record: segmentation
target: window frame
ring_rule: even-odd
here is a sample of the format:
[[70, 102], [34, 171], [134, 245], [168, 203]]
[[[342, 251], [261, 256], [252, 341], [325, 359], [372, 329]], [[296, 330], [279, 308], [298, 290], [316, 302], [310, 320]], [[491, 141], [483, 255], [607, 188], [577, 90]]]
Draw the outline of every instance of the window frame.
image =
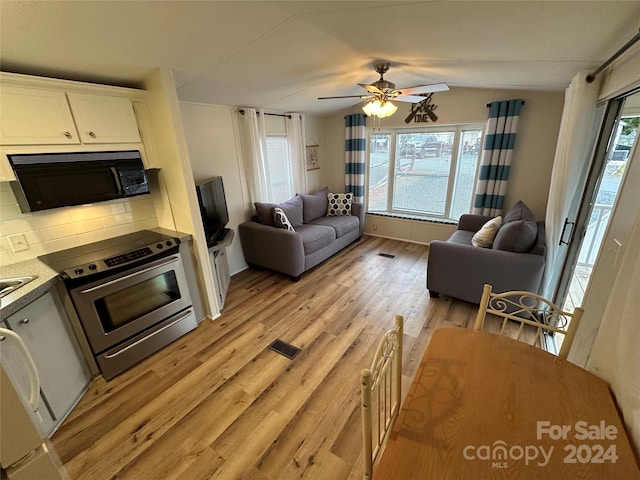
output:
[[[368, 131], [367, 140], [367, 164], [366, 175], [367, 213], [380, 214], [394, 217], [457, 222], [458, 219], [451, 218], [451, 211], [453, 204], [453, 197], [458, 180], [458, 167], [464, 132], [480, 130], [480, 146], [484, 145], [484, 130], [487, 122], [467, 122], [465, 123], [423, 127], [399, 128], [388, 128]], [[433, 212], [419, 212], [411, 210], [393, 208], [396, 188], [396, 176], [397, 151], [396, 147], [398, 134], [426, 134], [452, 131], [454, 132], [451, 154], [451, 161], [448, 174], [444, 213], [440, 214]], [[389, 135], [389, 163], [387, 175], [388, 181], [386, 204], [386, 210], [370, 210], [370, 194], [371, 142], [374, 135]], [[482, 148], [479, 148], [474, 175], [474, 185], [477, 180], [481, 159]], [[473, 201], [473, 194], [468, 208], [471, 212]]]

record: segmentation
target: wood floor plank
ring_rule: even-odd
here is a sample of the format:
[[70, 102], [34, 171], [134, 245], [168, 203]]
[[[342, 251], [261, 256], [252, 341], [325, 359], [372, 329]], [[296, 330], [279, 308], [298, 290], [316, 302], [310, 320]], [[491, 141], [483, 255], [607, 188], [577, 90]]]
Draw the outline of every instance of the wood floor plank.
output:
[[[393, 327], [395, 313], [405, 316], [403, 383], [406, 392], [433, 331], [442, 326], [469, 326], [475, 317], [476, 306], [454, 300], [429, 298], [425, 283], [427, 246], [366, 236], [308, 272], [295, 283], [283, 275], [253, 268], [233, 276], [221, 318], [204, 322], [193, 331], [111, 381], [95, 380], [82, 400], [52, 439], [73, 480], [242, 479], [262, 480], [317, 479], [348, 480], [362, 477], [362, 456], [359, 396], [359, 372], [369, 366], [382, 332]], [[278, 337], [303, 349], [292, 361], [266, 348]], [[392, 259], [378, 254], [394, 254]]]

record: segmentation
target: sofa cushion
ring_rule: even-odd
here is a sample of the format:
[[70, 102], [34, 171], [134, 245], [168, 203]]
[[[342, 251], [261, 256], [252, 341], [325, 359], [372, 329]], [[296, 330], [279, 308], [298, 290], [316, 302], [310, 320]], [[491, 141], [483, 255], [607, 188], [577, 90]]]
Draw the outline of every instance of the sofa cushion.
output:
[[307, 224], [318, 218], [325, 216], [328, 208], [328, 187], [323, 188], [314, 194], [301, 195], [303, 203], [303, 223]]
[[538, 227], [536, 221], [525, 219], [511, 221], [503, 225], [498, 232], [493, 243], [493, 249], [522, 253], [530, 251], [536, 241], [538, 231]]
[[351, 215], [351, 205], [353, 194], [351, 193], [337, 194], [339, 193], [327, 193], [328, 201], [328, 207], [326, 215], [329, 216], [338, 216]]
[[503, 223], [504, 224], [514, 221], [521, 220], [530, 220], [535, 222], [535, 217], [531, 210], [522, 202], [522, 201], [518, 201], [504, 216]]
[[328, 245], [336, 240], [336, 232], [332, 227], [321, 225], [314, 225], [309, 224], [305, 225], [302, 225], [295, 230], [300, 236], [302, 240], [305, 256], [315, 252]]
[[347, 216], [323, 216], [311, 222], [312, 225], [322, 225], [331, 227], [335, 230], [337, 239], [346, 234], [350, 233], [351, 231], [359, 229], [359, 218], [355, 216], [349, 215]]
[[279, 207], [273, 207], [273, 216], [274, 226], [278, 228], [282, 228], [291, 231], [295, 231], [283, 210]]
[[447, 243], [452, 243], [458, 245], [472, 246], [472, 240], [474, 233], [470, 231], [464, 230], [457, 230], [447, 239]]
[[273, 209], [280, 206], [294, 228], [303, 224], [303, 219], [302, 200], [301, 196], [296, 196], [282, 203], [278, 204], [258, 202], [254, 203], [256, 210], [259, 223], [266, 225], [274, 226], [273, 215]]
[[501, 216], [498, 216], [488, 221], [482, 226], [480, 230], [473, 235], [472, 240], [472, 245], [478, 247], [486, 248], [491, 247], [498, 232], [502, 224], [502, 220], [503, 220]]

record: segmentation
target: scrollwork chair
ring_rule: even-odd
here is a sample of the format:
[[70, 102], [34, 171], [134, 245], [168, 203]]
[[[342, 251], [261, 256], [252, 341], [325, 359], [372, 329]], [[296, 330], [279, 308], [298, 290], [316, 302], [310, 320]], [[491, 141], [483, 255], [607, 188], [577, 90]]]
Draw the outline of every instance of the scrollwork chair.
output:
[[389, 433], [399, 412], [401, 399], [402, 361], [403, 316], [395, 315], [395, 328], [386, 332], [379, 343], [370, 368], [361, 370], [361, 405], [364, 448], [364, 479], [371, 479], [374, 466], [382, 450]]
[[483, 330], [487, 313], [501, 318], [500, 335], [508, 335], [509, 322], [514, 322], [519, 325], [515, 338], [524, 342], [523, 334], [527, 325], [530, 331], [536, 330], [532, 344], [542, 348], [546, 347], [545, 335], [564, 335], [558, 357], [566, 359], [570, 350], [574, 337], [584, 310], [579, 307], [572, 312], [567, 312], [543, 297], [531, 292], [523, 291], [509, 291], [502, 293], [494, 293], [491, 285], [485, 283], [474, 327], [475, 330]]

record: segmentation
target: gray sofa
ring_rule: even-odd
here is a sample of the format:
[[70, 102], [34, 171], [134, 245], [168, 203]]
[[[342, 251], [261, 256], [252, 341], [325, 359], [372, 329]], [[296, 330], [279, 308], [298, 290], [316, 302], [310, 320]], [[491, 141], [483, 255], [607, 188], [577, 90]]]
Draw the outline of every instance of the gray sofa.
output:
[[[362, 204], [351, 202], [351, 213], [344, 215], [327, 215], [328, 203], [328, 188], [311, 195], [299, 195], [281, 204], [255, 203], [256, 215], [250, 220], [239, 225], [238, 230], [245, 259], [250, 266], [258, 266], [288, 275], [296, 281], [301, 274], [322, 262], [362, 236], [364, 229], [364, 212]], [[292, 228], [282, 222], [273, 214], [276, 207], [281, 209]]]
[[[476, 304], [480, 302], [484, 283], [492, 284], [494, 292], [502, 292], [510, 290], [523, 290], [537, 293], [540, 287], [545, 263], [545, 230], [544, 221], [536, 222], [524, 204], [518, 203], [514, 209], [527, 209], [525, 220], [515, 218], [517, 213], [509, 216], [512, 210], [504, 216], [504, 221], [492, 246], [487, 248], [472, 246], [472, 237], [493, 217], [477, 215], [462, 215], [456, 230], [447, 241], [432, 241], [429, 248], [426, 284], [431, 297], [437, 297], [441, 294], [461, 299]], [[528, 227], [528, 236], [535, 229], [534, 239], [532, 243], [513, 236], [515, 231], [519, 229], [524, 221]], [[502, 239], [498, 236], [504, 228]], [[507, 229], [512, 231], [507, 239]]]

